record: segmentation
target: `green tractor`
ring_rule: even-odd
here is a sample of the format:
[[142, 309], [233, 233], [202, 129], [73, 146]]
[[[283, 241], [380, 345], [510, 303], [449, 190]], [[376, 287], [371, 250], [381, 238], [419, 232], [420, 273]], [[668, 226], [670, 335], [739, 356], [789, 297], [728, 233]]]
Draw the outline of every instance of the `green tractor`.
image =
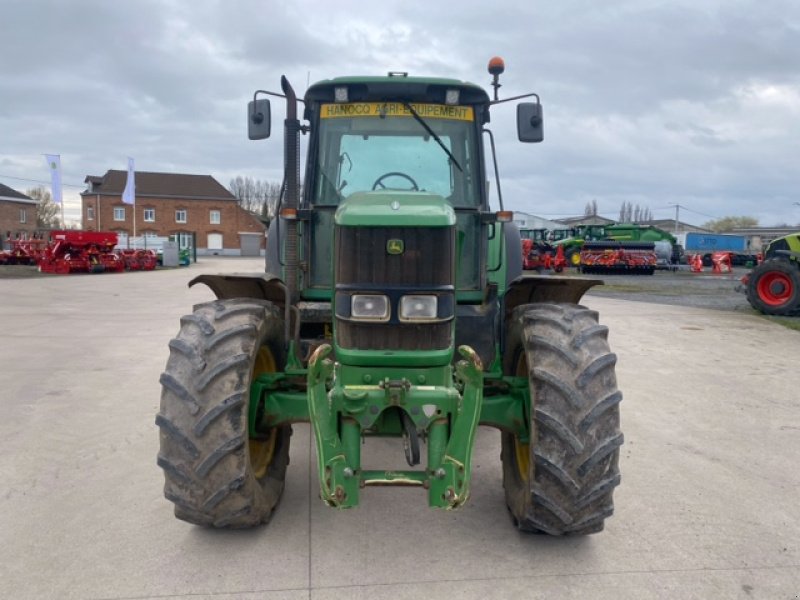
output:
[[562, 246], [564, 257], [569, 265], [575, 267], [579, 267], [581, 263], [581, 251], [583, 246], [586, 241], [592, 241], [604, 239], [605, 235], [605, 226], [601, 225], [580, 225], [572, 228], [556, 230], [553, 231], [554, 247]]
[[[344, 77], [315, 83], [300, 101], [284, 76], [281, 94], [257, 91], [247, 110], [250, 139], [263, 139], [270, 135], [270, 96], [285, 98], [284, 145], [285, 179], [277, 217], [269, 228], [265, 273], [202, 275], [190, 282], [208, 285], [218, 299], [198, 305], [180, 323], [161, 382], [159, 464], [166, 478], [164, 491], [178, 518], [203, 526], [241, 528], [268, 522], [283, 492], [293, 423], [309, 422], [314, 435], [321, 499], [336, 508], [356, 507], [372, 486], [414, 486], [427, 496], [429, 506], [453, 510], [469, 499], [473, 445], [478, 424], [501, 430], [505, 502], [518, 529], [557, 535], [599, 532], [613, 511], [613, 491], [619, 482], [620, 418], [614, 356], [597, 313], [578, 304], [584, 292], [599, 281], [522, 275], [520, 236], [503, 204], [497, 179], [498, 207], [492, 210], [488, 200], [487, 165], [497, 174], [489, 112], [497, 103], [502, 60], [490, 61], [494, 99], [473, 83], [392, 73], [385, 77]], [[369, 437], [393, 438], [409, 469], [362, 468], [362, 441]], [[542, 109], [537, 94], [507, 99], [536, 98], [517, 105], [518, 139], [523, 142], [543, 141]], [[299, 135], [309, 135], [303, 190], [300, 194]]]
[[800, 231], [774, 240], [768, 244], [764, 254], [764, 260], [743, 279], [746, 296], [752, 307], [765, 314], [788, 316], [800, 315]]

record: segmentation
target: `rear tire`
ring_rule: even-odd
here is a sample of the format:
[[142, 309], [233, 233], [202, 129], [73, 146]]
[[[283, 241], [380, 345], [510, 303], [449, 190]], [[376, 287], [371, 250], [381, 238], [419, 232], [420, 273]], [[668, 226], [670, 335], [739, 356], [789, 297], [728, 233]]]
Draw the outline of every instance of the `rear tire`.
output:
[[788, 316], [800, 314], [800, 265], [791, 261], [781, 258], [773, 258], [763, 262], [752, 271], [749, 277], [746, 290], [746, 295], [751, 306], [762, 313], [771, 315]]
[[620, 481], [618, 458], [623, 436], [620, 430], [619, 403], [622, 397], [617, 388], [615, 372], [616, 356], [610, 352], [607, 341], [608, 327], [599, 325], [597, 313], [581, 306], [562, 304], [523, 305], [515, 309], [509, 326], [507, 348], [504, 358], [504, 372], [509, 375], [528, 376], [531, 396], [530, 417], [530, 444], [522, 444], [516, 436], [505, 431], [502, 436], [503, 479], [507, 506], [517, 527], [522, 530], [553, 535], [582, 535], [602, 531], [605, 521], [613, 512], [613, 491]]
[[282, 494], [289, 457], [290, 425], [284, 425], [259, 433], [258, 438], [250, 438], [248, 427], [251, 382], [256, 373], [280, 370], [285, 363], [282, 314], [269, 302], [253, 299], [227, 299], [197, 305], [193, 314], [182, 317], [179, 335], [170, 342], [170, 356], [160, 380], [162, 385], [161, 408], [155, 420], [160, 429], [160, 450], [157, 463], [165, 473], [164, 496], [174, 504], [177, 518], [199, 525], [224, 528], [240, 528], [254, 526], [268, 521]]
[[577, 268], [581, 266], [580, 248], [572, 247], [567, 250], [566, 255], [566, 259], [569, 265]]

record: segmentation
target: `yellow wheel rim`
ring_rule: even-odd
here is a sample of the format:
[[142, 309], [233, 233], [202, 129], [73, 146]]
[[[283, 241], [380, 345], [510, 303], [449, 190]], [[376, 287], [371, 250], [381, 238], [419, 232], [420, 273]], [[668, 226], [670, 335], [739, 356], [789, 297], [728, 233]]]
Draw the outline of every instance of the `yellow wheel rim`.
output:
[[[524, 444], [519, 441], [519, 438], [515, 437], [514, 444], [515, 455], [518, 474], [521, 480], [527, 482], [530, 477], [530, 449], [529, 444]], [[518, 357], [516, 368], [516, 376], [521, 377], [529, 377], [529, 372], [526, 357], [523, 350]]]
[[[273, 459], [277, 438], [277, 429], [273, 428], [266, 439], [258, 439], [250, 438], [248, 443], [250, 461], [256, 478], [260, 479], [266, 476], [267, 471]], [[266, 346], [261, 346], [258, 351], [252, 373], [252, 379], [256, 378], [263, 373], [273, 373], [277, 371], [277, 365], [274, 357], [270, 349]]]
[[573, 266], [577, 266], [580, 265], [581, 261], [580, 252], [576, 252], [571, 255], [571, 261]]

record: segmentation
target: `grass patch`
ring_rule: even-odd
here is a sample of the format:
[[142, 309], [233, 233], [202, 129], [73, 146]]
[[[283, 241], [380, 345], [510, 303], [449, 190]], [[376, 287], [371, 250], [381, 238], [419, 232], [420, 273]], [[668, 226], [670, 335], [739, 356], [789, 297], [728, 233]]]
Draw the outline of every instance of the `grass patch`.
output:
[[772, 316], [765, 316], [766, 319], [782, 326], [788, 329], [796, 331], [800, 331], [800, 317]]

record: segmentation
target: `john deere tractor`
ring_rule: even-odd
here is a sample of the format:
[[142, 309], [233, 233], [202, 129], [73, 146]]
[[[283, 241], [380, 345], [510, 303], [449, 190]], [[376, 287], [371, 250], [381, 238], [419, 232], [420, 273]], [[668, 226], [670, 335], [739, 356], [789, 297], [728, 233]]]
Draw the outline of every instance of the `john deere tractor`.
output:
[[743, 279], [747, 298], [752, 307], [765, 314], [787, 316], [800, 315], [800, 231], [774, 240], [768, 244], [764, 254], [764, 261]]
[[[250, 139], [268, 138], [271, 127], [270, 95], [285, 100], [284, 140], [285, 178], [278, 214], [268, 231], [265, 273], [201, 275], [189, 284], [206, 284], [218, 298], [196, 306], [182, 321], [161, 380], [159, 464], [166, 475], [165, 494], [179, 518], [200, 526], [240, 528], [267, 522], [283, 492], [293, 423], [309, 422], [314, 435], [321, 499], [332, 507], [349, 508], [369, 499], [370, 486], [417, 486], [431, 507], [457, 509], [469, 498], [473, 447], [478, 424], [502, 431], [501, 455], [506, 503], [517, 528], [556, 535], [597, 533], [613, 510], [612, 492], [619, 482], [618, 455], [622, 441], [615, 362], [597, 313], [578, 304], [585, 291], [599, 281], [522, 275], [519, 234], [503, 204], [488, 116], [497, 104], [503, 61], [494, 58], [489, 65], [495, 97], [472, 83], [391, 73], [384, 77], [342, 77], [313, 84], [300, 101], [284, 76], [281, 93], [257, 91], [246, 112]], [[363, 468], [362, 440], [371, 437], [392, 438], [408, 469]], [[506, 100], [534, 99], [517, 104], [517, 134], [521, 142], [543, 141], [542, 107], [535, 93]], [[308, 135], [304, 184], [300, 193], [299, 135]], [[488, 173], [495, 175], [496, 208], [488, 200]]]

